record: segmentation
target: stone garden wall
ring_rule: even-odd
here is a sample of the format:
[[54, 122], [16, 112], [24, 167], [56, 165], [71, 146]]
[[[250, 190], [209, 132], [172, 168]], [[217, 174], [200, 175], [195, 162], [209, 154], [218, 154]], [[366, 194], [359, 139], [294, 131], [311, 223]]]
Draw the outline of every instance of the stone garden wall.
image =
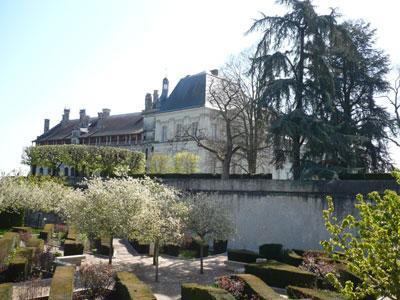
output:
[[355, 202], [354, 198], [357, 193], [367, 194], [368, 192], [376, 190], [382, 192], [386, 189], [393, 189], [400, 192], [399, 186], [394, 181], [382, 180], [311, 181], [306, 182], [277, 180], [253, 179], [235, 179], [227, 181], [212, 179], [163, 179], [165, 183], [180, 189], [195, 192], [211, 192], [216, 201], [223, 203], [227, 208], [232, 216], [236, 232], [234, 236], [229, 242], [228, 247], [235, 248], [243, 248], [257, 250], [259, 245], [265, 243], [282, 243], [286, 248], [307, 249], [320, 248], [319, 241], [328, 237], [322, 217], [322, 210], [327, 208], [325, 197], [331, 194], [334, 198], [336, 213], [339, 218], [355, 212], [354, 206]]

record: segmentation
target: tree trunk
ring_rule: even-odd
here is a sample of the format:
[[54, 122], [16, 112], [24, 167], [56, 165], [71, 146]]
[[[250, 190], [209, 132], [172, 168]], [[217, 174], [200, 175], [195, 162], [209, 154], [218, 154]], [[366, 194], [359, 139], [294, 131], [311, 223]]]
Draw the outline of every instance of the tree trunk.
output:
[[203, 243], [201, 243], [200, 246], [200, 274], [203, 274], [204, 273], [203, 268]]
[[113, 248], [113, 237], [111, 234], [109, 244], [109, 262], [110, 266], [112, 264]]
[[155, 260], [155, 281], [158, 282], [159, 282], [158, 276], [159, 268], [159, 242], [157, 239], [155, 242], [154, 254]]
[[298, 136], [296, 136], [293, 141], [293, 148], [292, 150], [293, 160], [292, 164], [293, 163], [292, 167], [293, 177], [294, 180], [299, 180], [301, 175], [301, 171], [300, 154], [300, 137]]
[[230, 158], [229, 160], [226, 156], [225, 158], [222, 162], [222, 170], [221, 179], [228, 180], [230, 176]]

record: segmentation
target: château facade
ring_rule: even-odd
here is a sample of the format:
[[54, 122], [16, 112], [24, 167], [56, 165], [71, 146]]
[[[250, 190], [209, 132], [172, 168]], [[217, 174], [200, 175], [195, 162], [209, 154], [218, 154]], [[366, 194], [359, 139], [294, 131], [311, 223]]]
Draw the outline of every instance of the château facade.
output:
[[[199, 173], [221, 173], [221, 164], [212, 153], [200, 147], [187, 135], [199, 133], [210, 138], [218, 138], [221, 133], [224, 125], [221, 121], [216, 110], [208, 99], [208, 89], [212, 80], [218, 79], [218, 70], [187, 76], [181, 79], [169, 95], [169, 82], [167, 78], [163, 78], [161, 96], [156, 89], [152, 94], [147, 93], [145, 97], [145, 109], [141, 112], [111, 115], [110, 109], [104, 109], [95, 117], [89, 117], [84, 109], [80, 110], [79, 119], [70, 119], [70, 109], [65, 109], [61, 122], [51, 128], [49, 119], [44, 120], [44, 132], [34, 142], [39, 145], [80, 144], [87, 145], [120, 147], [145, 153], [147, 164], [155, 152], [172, 156], [177, 152], [186, 151], [197, 154], [199, 158]], [[269, 163], [270, 157], [269, 153], [265, 153], [266, 159], [259, 164], [258, 173], [271, 173], [275, 179], [287, 179], [290, 172], [288, 167], [278, 170]], [[242, 169], [237, 167], [238, 157], [232, 163], [231, 173], [243, 173]], [[43, 170], [45, 175], [48, 170]]]

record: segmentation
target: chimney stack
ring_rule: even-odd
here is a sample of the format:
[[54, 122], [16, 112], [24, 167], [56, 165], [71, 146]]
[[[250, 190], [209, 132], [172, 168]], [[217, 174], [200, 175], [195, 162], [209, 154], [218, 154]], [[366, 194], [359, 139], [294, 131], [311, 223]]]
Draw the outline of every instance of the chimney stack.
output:
[[79, 124], [80, 128], [87, 128], [89, 125], [89, 116], [86, 115], [86, 111], [85, 109], [81, 109], [79, 113], [80, 118], [79, 119]]
[[105, 108], [104, 107], [102, 111], [103, 117], [104, 118], [106, 118], [110, 116], [110, 111], [112, 110]]
[[145, 97], [145, 110], [150, 110], [152, 107], [152, 97], [150, 93], [147, 93]]
[[210, 73], [215, 76], [218, 76], [218, 69], [213, 69], [209, 71], [211, 72]]
[[83, 121], [85, 118], [86, 117], [86, 113], [85, 109], [81, 109], [79, 115], [80, 113], [80, 121]]
[[44, 119], [44, 133], [47, 133], [49, 131], [50, 121], [49, 119]]
[[69, 121], [69, 117], [70, 109], [64, 109], [64, 113], [62, 117], [62, 123], [64, 124]]

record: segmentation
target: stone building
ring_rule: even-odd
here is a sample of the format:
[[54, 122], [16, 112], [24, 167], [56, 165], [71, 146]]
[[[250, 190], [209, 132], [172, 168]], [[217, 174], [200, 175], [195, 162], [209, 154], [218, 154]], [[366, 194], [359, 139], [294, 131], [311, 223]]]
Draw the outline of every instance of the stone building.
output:
[[[35, 140], [36, 145], [75, 144], [85, 144], [89, 145], [122, 147], [133, 150], [144, 151], [147, 162], [155, 152], [173, 156], [176, 152], [187, 151], [199, 155], [199, 171], [203, 173], [221, 173], [221, 164], [213, 154], [197, 145], [187, 134], [199, 132], [206, 137], [217, 138], [221, 131], [222, 124], [215, 109], [208, 100], [208, 89], [212, 80], [218, 79], [218, 70], [213, 70], [209, 72], [204, 72], [182, 78], [169, 95], [169, 82], [167, 78], [163, 78], [161, 94], [160, 96], [157, 89], [145, 95], [145, 109], [141, 112], [116, 115], [111, 115], [109, 109], [104, 109], [95, 117], [89, 117], [84, 110], [81, 110], [79, 119], [69, 119], [70, 109], [65, 109], [60, 123], [50, 129], [48, 118], [44, 123], [44, 133]], [[273, 178], [286, 179], [289, 173], [289, 169], [276, 170], [267, 160], [260, 163], [258, 173], [273, 173]], [[233, 163], [231, 173], [239, 173], [243, 172]], [[266, 157], [270, 156], [267, 152]]]

